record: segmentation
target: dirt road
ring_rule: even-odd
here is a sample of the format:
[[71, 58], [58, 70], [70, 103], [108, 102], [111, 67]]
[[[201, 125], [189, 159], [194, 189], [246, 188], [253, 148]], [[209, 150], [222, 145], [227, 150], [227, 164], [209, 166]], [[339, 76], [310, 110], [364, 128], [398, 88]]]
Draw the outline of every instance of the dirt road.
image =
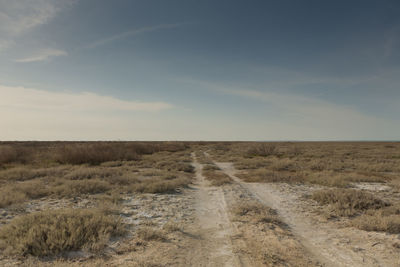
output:
[[378, 244], [389, 244], [393, 242], [386, 242], [384, 234], [374, 233], [369, 233], [349, 228], [339, 229], [332, 225], [327, 223], [323, 224], [314, 219], [310, 214], [303, 212], [304, 208], [301, 203], [300, 199], [301, 195], [301, 190], [297, 191], [286, 184], [272, 183], [245, 183], [235, 176], [236, 172], [232, 163], [216, 163], [216, 165], [228, 175], [237, 183], [245, 188], [261, 201], [267, 205], [277, 210], [279, 215], [306, 248], [313, 255], [322, 263], [327, 266], [400, 266], [399, 255], [393, 255], [393, 251], [390, 247], [377, 245]]
[[202, 174], [202, 164], [198, 163], [195, 154], [192, 154], [194, 167], [196, 172], [196, 179], [193, 187], [196, 191], [196, 210], [199, 229], [195, 232], [199, 239], [193, 254], [189, 255], [191, 266], [251, 266], [245, 255], [241, 255], [233, 250], [232, 239], [235, 231], [229, 219], [223, 189], [219, 187], [210, 187]]

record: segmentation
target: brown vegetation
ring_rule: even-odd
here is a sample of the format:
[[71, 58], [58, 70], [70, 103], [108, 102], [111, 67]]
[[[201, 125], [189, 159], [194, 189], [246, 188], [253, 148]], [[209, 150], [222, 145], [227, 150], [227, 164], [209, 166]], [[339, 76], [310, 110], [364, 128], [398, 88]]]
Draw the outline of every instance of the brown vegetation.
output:
[[322, 205], [330, 205], [334, 214], [338, 216], [353, 216], [359, 214], [364, 211], [371, 209], [379, 209], [390, 205], [370, 193], [358, 190], [350, 189], [331, 189], [327, 190], [323, 190], [315, 192], [311, 197]]
[[213, 186], [222, 186], [220, 185], [228, 184], [232, 182], [232, 179], [227, 175], [221, 171], [217, 170], [206, 170], [202, 172], [204, 173], [203, 174], [207, 180], [209, 180]]
[[256, 201], [243, 201], [238, 203], [231, 208], [231, 212], [233, 213], [235, 219], [240, 221], [245, 220], [249, 220], [257, 222], [278, 224], [283, 224], [279, 218], [276, 211]]
[[21, 216], [15, 219], [9, 224], [0, 229], [0, 239], [2, 242], [0, 245], [5, 250], [7, 254], [45, 256], [58, 255], [63, 252], [83, 249], [87, 249], [91, 251], [99, 251], [105, 247], [110, 237], [121, 235], [125, 232], [124, 227], [119, 220], [98, 210], [71, 209], [66, 210], [44, 211]]

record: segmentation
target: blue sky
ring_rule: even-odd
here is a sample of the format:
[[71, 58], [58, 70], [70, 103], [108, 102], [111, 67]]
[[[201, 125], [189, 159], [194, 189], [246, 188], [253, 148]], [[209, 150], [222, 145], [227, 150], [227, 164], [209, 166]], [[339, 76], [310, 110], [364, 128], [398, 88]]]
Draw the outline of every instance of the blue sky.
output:
[[0, 125], [0, 140], [396, 140], [400, 139], [400, 18], [400, 3], [396, 1], [301, 1], [169, 0], [116, 0], [112, 1], [88, 0], [0, 0]]

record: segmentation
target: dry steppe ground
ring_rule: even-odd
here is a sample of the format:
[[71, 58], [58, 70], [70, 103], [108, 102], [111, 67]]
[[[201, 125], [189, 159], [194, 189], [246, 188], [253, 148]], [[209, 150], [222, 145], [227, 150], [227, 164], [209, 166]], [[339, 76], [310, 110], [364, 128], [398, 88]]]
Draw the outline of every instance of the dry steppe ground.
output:
[[393, 142], [112, 142], [1, 142], [0, 147], [0, 266], [400, 266], [400, 143]]

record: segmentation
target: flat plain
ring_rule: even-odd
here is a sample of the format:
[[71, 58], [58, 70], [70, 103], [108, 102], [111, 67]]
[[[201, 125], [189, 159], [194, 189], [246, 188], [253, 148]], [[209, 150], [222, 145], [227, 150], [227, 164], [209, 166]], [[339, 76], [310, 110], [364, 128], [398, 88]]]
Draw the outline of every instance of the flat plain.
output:
[[400, 143], [396, 142], [1, 142], [0, 147], [0, 266], [400, 266]]

